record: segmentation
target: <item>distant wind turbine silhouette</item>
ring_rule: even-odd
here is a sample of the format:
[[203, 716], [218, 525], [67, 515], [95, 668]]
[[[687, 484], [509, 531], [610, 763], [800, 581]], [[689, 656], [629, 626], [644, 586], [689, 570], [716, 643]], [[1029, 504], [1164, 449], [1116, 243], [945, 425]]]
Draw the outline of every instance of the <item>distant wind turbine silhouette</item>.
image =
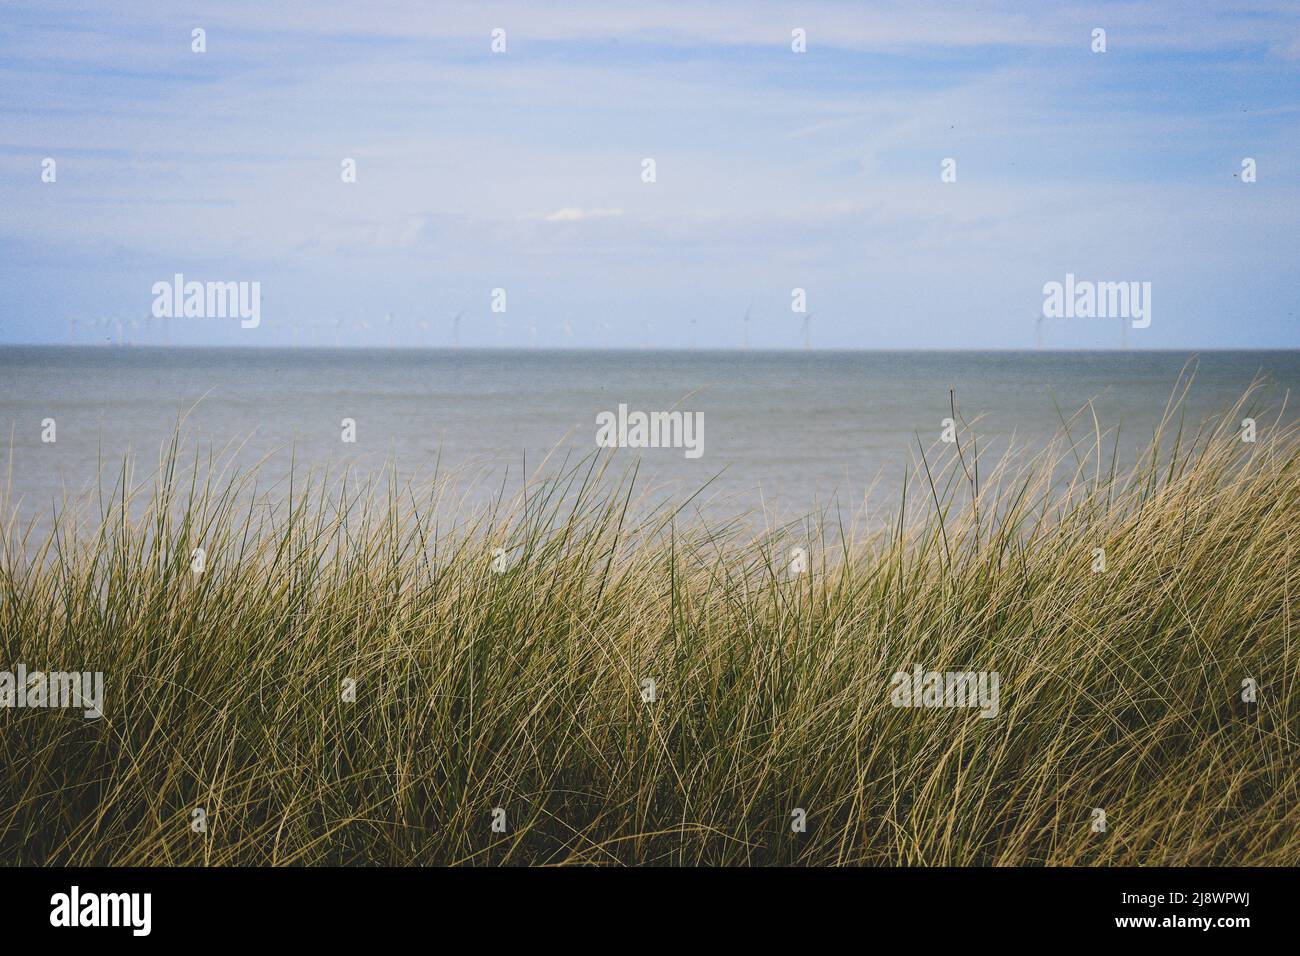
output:
[[743, 349], [748, 351], [750, 347], [749, 330], [749, 326], [752, 308], [752, 303], [747, 308], [742, 319], [743, 325]]
[[1044, 316], [1041, 313], [1037, 315], [1035, 325], [1035, 346], [1036, 350], [1042, 350], [1042, 324], [1044, 320]]
[[808, 351], [811, 347], [811, 322], [813, 315], [810, 313], [803, 315], [802, 325], [803, 343], [803, 348]]
[[464, 313], [464, 309], [457, 312], [452, 321], [453, 329], [453, 349], [460, 349], [459, 330], [460, 323]]

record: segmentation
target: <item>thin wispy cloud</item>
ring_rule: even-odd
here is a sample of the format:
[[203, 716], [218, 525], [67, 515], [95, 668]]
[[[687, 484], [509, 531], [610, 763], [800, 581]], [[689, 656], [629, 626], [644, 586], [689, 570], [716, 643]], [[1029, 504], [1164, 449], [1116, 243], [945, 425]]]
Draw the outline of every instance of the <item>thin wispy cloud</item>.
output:
[[624, 210], [616, 208], [594, 208], [585, 210], [579, 207], [564, 207], [549, 214], [544, 217], [547, 222], [572, 222], [592, 219], [622, 216]]

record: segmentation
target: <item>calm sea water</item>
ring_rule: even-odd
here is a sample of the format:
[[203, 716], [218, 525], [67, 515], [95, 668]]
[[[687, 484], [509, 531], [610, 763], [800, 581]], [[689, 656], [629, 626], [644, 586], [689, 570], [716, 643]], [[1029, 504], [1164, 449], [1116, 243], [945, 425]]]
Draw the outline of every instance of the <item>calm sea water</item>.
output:
[[[894, 498], [921, 434], [927, 446], [937, 437], [954, 388], [960, 410], [993, 455], [1015, 443], [1038, 444], [1058, 430], [1060, 419], [1092, 400], [1104, 427], [1122, 425], [1121, 447], [1130, 453], [1149, 438], [1190, 353], [703, 352], [405, 351], [0, 347], [0, 421], [12, 435], [12, 498], [27, 515], [48, 512], [52, 498], [91, 487], [101, 466], [110, 474], [128, 451], [138, 456], [141, 477], [182, 416], [189, 442], [220, 449], [243, 443], [237, 459], [247, 464], [267, 456], [268, 479], [285, 471], [291, 445], [300, 463], [377, 469], [392, 454], [402, 475], [428, 474], [441, 453], [443, 467], [473, 465], [477, 478], [464, 486], [476, 501], [516, 487], [525, 466], [531, 472], [556, 445], [583, 455], [595, 450], [597, 413], [618, 409], [700, 411], [704, 415], [703, 456], [689, 460], [679, 448], [618, 453], [629, 463], [640, 456], [641, 480], [669, 495], [693, 491], [712, 479], [706, 509], [733, 512], [765, 506], [788, 516], [835, 500], [854, 509], [875, 480], [874, 499]], [[1188, 407], [1193, 419], [1227, 408], [1259, 372], [1273, 380], [1263, 399], [1275, 405], [1300, 385], [1300, 351], [1201, 353]], [[42, 419], [57, 421], [57, 442], [41, 443]], [[357, 443], [341, 442], [341, 420], [355, 419]], [[1090, 438], [1091, 414], [1079, 434]]]

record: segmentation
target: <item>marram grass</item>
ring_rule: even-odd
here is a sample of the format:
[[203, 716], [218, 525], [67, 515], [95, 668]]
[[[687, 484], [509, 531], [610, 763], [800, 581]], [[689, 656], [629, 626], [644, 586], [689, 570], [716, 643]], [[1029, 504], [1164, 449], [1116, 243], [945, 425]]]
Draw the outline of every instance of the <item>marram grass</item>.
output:
[[[1121, 439], [1083, 412], [1052, 446], [983, 466], [970, 430], [956, 444], [918, 446], [904, 501], [854, 534], [816, 522], [754, 537], [640, 499], [631, 476], [606, 478], [603, 458], [553, 467], [512, 502], [474, 514], [449, 501], [445, 475], [421, 489], [394, 481], [312, 480], [257, 490], [255, 472], [229, 477], [169, 446], [157, 471], [137, 483], [126, 468], [100, 492], [31, 526], [9, 519], [0, 542], [0, 669], [103, 671], [104, 717], [89, 721], [77, 710], [0, 708], [0, 858], [9, 864], [174, 865], [499, 864], [1282, 865], [1300, 860], [1296, 601], [1300, 446], [1292, 418], [1255, 409], [1251, 393], [1217, 420], [1188, 424], [1175, 401], [1145, 455], [1120, 468]], [[891, 706], [890, 675], [913, 667], [998, 673], [999, 713]], [[1258, 418], [1257, 441], [1241, 441], [1241, 418]], [[805, 549], [807, 572], [791, 575], [789, 554]], [[205, 551], [204, 571], [190, 570], [195, 547]]]

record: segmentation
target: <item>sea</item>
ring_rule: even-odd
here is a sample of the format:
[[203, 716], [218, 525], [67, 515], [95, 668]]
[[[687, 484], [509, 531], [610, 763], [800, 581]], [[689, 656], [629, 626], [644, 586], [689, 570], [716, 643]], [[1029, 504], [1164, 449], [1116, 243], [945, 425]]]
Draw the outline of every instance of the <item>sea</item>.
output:
[[[999, 455], [1036, 451], [1064, 428], [1088, 449], [1099, 426], [1129, 463], [1150, 440], [1180, 382], [1192, 379], [1182, 410], [1185, 427], [1225, 414], [1258, 377], [1265, 383], [1252, 400], [1261, 428], [1277, 419], [1293, 423], [1300, 407], [1300, 351], [1108, 352], [987, 351], [742, 351], [305, 349], [0, 346], [0, 419], [6, 441], [0, 487], [9, 520], [39, 520], [61, 501], [112, 486], [129, 458], [133, 483], [147, 483], [177, 429], [191, 460], [195, 452], [246, 472], [257, 467], [259, 487], [272, 490], [292, 467], [324, 477], [394, 475], [417, 483], [438, 473], [457, 483], [460, 504], [474, 508], [595, 455], [611, 455], [607, 475], [635, 473], [637, 494], [664, 501], [690, 501], [683, 519], [756, 515], [784, 520], [819, 511], [840, 515], [884, 509], [902, 493], [904, 476], [937, 441], [955, 408], [962, 436], [978, 440], [986, 475]], [[619, 417], [680, 411], [700, 426], [692, 447], [600, 448], [598, 423]]]

